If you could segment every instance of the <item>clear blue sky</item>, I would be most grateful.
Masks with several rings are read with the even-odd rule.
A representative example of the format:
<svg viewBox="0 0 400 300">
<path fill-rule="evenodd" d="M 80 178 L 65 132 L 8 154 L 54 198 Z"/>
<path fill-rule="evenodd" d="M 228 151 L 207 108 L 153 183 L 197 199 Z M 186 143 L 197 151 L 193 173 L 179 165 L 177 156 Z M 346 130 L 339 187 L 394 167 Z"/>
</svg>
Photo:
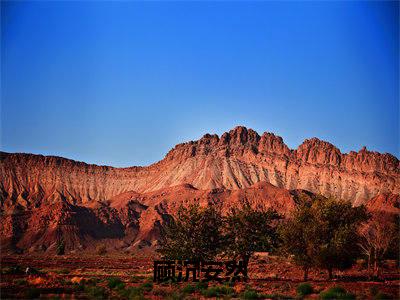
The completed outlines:
<svg viewBox="0 0 400 300">
<path fill-rule="evenodd" d="M 238 125 L 250 127 L 260 132 L 270 131 L 280 135 L 291 148 L 296 148 L 305 138 L 316 137 L 332 142 L 344 152 L 358 150 L 365 145 L 369 149 L 399 155 L 399 3 L 395 2 L 310 2 L 74 2 L 9 2 L 1 1 L 1 150 L 9 152 L 24 152 L 57 155 L 93 163 L 119 166 L 146 165 L 162 159 L 169 149 L 179 142 L 197 139 L 207 132 L 220 134 Z"/>
</svg>

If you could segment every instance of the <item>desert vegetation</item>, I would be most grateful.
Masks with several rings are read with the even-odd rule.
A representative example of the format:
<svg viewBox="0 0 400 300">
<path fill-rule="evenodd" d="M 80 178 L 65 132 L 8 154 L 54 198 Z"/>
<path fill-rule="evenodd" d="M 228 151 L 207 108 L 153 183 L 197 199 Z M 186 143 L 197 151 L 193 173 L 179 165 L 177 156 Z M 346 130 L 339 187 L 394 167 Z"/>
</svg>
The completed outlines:
<svg viewBox="0 0 400 300">
<path fill-rule="evenodd" d="M 157 252 L 124 254 L 110 253 L 101 245 L 93 253 L 76 256 L 64 254 L 62 239 L 57 246 L 57 254 L 46 258 L 22 255 L 2 256 L 1 280 L 2 294 L 5 298 L 34 299 L 43 298 L 58 299 L 74 297 L 81 299 L 230 299 L 316 299 L 397 299 L 399 284 L 398 260 L 387 261 L 398 258 L 398 230 L 397 219 L 392 215 L 369 213 L 364 206 L 354 207 L 350 203 L 320 197 L 313 199 L 302 199 L 291 215 L 284 217 L 271 209 L 259 209 L 246 204 L 224 211 L 216 205 L 203 207 L 197 204 L 190 204 L 179 207 L 176 214 L 168 217 L 162 227 Z M 248 281 L 177 282 L 173 280 L 162 282 L 153 282 L 153 260 L 161 258 L 169 259 L 216 260 L 236 259 L 244 261 L 248 268 Z"/>
<path fill-rule="evenodd" d="M 333 270 L 344 270 L 353 266 L 357 258 L 361 257 L 368 245 L 377 256 L 375 261 L 383 259 L 386 252 L 396 236 L 393 223 L 380 221 L 379 226 L 370 221 L 371 217 L 364 206 L 354 207 L 350 203 L 319 197 L 312 201 L 304 201 L 285 221 L 276 211 L 253 209 L 250 205 L 246 204 L 238 208 L 232 208 L 225 216 L 215 207 L 200 208 L 197 204 L 186 207 L 181 206 L 175 219 L 171 219 L 164 227 L 164 232 L 158 251 L 167 259 L 183 259 L 206 260 L 220 258 L 240 259 L 247 265 L 254 252 L 267 252 L 291 257 L 292 261 L 304 270 L 304 280 L 308 281 L 308 273 L 310 268 L 323 269 L 327 270 L 329 279 L 333 279 Z M 373 237 L 367 238 L 373 234 L 378 235 L 380 230 L 384 231 L 383 226 L 388 226 L 384 241 Z M 379 245 L 371 245 L 374 241 L 386 250 L 380 249 L 374 250 Z"/>
</svg>

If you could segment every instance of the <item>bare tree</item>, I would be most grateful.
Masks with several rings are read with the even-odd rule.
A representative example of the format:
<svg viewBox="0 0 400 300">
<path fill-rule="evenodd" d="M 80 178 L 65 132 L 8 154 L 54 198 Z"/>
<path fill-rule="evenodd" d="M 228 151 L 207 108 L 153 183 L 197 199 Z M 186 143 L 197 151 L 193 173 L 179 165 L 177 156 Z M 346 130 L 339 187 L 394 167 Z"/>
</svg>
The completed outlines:
<svg viewBox="0 0 400 300">
<path fill-rule="evenodd" d="M 393 217 L 384 213 L 376 213 L 372 216 L 371 220 L 360 228 L 360 235 L 361 237 L 360 246 L 368 259 L 368 272 L 371 277 L 371 266 L 373 266 L 373 276 L 380 277 L 381 275 L 381 269 L 384 258 L 394 241 L 397 237 L 398 231 L 396 227 L 396 223 Z"/>
</svg>

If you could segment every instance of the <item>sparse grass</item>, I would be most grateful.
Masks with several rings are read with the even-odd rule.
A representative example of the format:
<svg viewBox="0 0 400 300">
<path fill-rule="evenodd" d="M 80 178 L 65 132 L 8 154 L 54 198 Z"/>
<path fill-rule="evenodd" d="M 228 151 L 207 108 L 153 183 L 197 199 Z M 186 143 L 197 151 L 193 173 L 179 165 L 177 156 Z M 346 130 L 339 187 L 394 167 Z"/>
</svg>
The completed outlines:
<svg viewBox="0 0 400 300">
<path fill-rule="evenodd" d="M 146 279 L 146 277 L 142 275 L 135 275 L 131 277 L 130 282 L 134 283 L 138 283 L 144 281 L 142 280 Z M 154 278 L 151 278 L 151 282 L 153 279 Z"/>
<path fill-rule="evenodd" d="M 355 295 L 352 294 L 347 292 L 345 289 L 339 286 L 338 286 L 330 288 L 326 291 L 320 293 L 320 298 L 324 300 L 349 300 L 356 299 Z"/>
<path fill-rule="evenodd" d="M 313 293 L 313 288 L 311 284 L 307 283 L 303 283 L 299 284 L 296 290 L 297 294 L 300 296 L 305 296 Z"/>
<path fill-rule="evenodd" d="M 170 300 L 182 300 L 186 298 L 186 295 L 183 293 L 181 293 L 176 291 L 171 294 L 166 296 L 165 299 Z"/>
<path fill-rule="evenodd" d="M 61 269 L 59 270 L 58 270 L 53 271 L 57 274 L 66 275 L 66 274 L 70 274 L 70 270 L 68 269 Z"/>
<path fill-rule="evenodd" d="M 121 297 L 129 299 L 143 299 L 144 297 L 142 288 L 138 287 L 131 287 L 124 289 L 125 288 L 119 289 L 118 288 L 118 293 Z"/>
<path fill-rule="evenodd" d="M 234 294 L 234 290 L 232 288 L 224 286 L 216 286 L 212 287 L 209 287 L 211 288 L 201 290 L 201 294 L 206 297 L 208 298 L 225 296 Z"/>
<path fill-rule="evenodd" d="M 106 299 L 107 297 L 107 293 L 105 289 L 106 288 L 95 286 L 85 286 L 84 290 L 88 297 L 92 299 Z"/>
<path fill-rule="evenodd" d="M 18 279 L 15 279 L 13 282 L 14 284 L 20 286 L 27 285 L 28 283 L 26 279 L 22 278 Z"/>
</svg>

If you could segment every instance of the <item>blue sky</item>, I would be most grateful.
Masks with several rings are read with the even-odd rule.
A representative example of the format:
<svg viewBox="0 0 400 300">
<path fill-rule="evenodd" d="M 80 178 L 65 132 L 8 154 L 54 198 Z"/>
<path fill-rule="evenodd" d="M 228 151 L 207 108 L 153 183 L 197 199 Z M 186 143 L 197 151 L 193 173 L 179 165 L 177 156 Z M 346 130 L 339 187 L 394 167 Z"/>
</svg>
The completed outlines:
<svg viewBox="0 0 400 300">
<path fill-rule="evenodd" d="M 342 152 L 357 150 L 366 145 L 368 149 L 399 155 L 399 2 L 310 2 L 57 2 L 3 2 L 1 8 L 1 150 L 9 152 L 27 152 L 63 156 L 92 163 L 119 166 L 146 165 L 159 160 L 177 143 L 197 139 L 207 132 L 220 134 L 240 124 L 261 132 L 268 131 L 281 135 L 291 148 L 296 148 L 304 139 L 316 136 L 337 145 Z"/>
</svg>

